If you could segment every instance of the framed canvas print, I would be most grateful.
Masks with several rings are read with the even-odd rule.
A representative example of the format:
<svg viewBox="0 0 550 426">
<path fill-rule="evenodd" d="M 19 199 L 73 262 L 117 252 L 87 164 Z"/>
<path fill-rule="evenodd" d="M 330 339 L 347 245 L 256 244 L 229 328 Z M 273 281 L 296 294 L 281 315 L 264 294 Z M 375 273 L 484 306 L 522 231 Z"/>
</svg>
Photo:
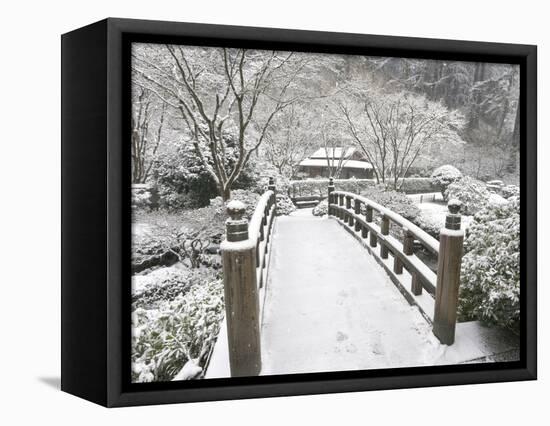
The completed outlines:
<svg viewBox="0 0 550 426">
<path fill-rule="evenodd" d="M 107 406 L 118 406 L 536 379 L 536 46 L 117 19 L 107 19 L 62 36 L 62 390 Z"/>
</svg>

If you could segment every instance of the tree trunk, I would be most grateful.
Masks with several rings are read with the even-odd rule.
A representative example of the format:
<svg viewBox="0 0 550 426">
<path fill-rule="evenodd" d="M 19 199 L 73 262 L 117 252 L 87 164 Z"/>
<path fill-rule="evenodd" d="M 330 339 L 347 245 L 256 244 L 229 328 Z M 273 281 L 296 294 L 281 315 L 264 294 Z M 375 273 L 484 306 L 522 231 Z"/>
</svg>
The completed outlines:
<svg viewBox="0 0 550 426">
<path fill-rule="evenodd" d="M 224 202 L 229 200 L 231 196 L 231 192 L 230 188 L 226 188 L 220 187 L 219 190 L 221 197 Z"/>
</svg>

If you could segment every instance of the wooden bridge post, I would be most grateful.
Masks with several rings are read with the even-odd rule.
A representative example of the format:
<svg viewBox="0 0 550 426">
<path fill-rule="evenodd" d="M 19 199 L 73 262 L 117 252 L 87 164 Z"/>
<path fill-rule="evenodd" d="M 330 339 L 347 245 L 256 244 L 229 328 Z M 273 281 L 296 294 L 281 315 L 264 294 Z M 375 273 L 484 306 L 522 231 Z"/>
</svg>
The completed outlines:
<svg viewBox="0 0 550 426">
<path fill-rule="evenodd" d="M 367 204 L 366 209 L 366 222 L 369 223 L 373 222 L 373 208 Z M 369 242 L 370 246 L 374 248 L 375 247 L 377 246 L 377 242 L 375 233 L 374 232 L 370 232 L 370 238 Z"/>
<path fill-rule="evenodd" d="M 354 220 L 353 215 L 351 215 L 348 211 L 347 214 L 347 221 L 349 226 L 352 227 L 354 224 Z M 352 209 L 351 208 L 351 196 L 347 195 L 346 198 L 346 210 Z"/>
<path fill-rule="evenodd" d="M 334 203 L 332 192 L 333 193 L 335 189 L 334 182 L 334 181 L 332 177 L 329 178 L 328 191 L 328 215 L 332 215 L 333 213 L 333 209 L 331 205 L 332 204 Z"/>
<path fill-rule="evenodd" d="M 226 240 L 222 242 L 221 247 L 223 266 L 226 317 L 231 377 L 260 375 L 261 367 L 260 326 L 259 317 L 259 301 L 256 274 L 256 240 L 249 239 L 247 219 L 243 217 L 245 212 L 245 205 L 238 201 L 231 201 L 226 208 L 230 217 L 226 222 Z"/>
<path fill-rule="evenodd" d="M 454 343 L 457 313 L 458 296 L 460 280 L 460 273 L 462 257 L 464 233 L 460 228 L 461 218 L 459 212 L 461 205 L 460 201 L 456 200 L 451 200 L 448 204 L 449 213 L 446 218 L 445 226 L 440 233 L 440 244 L 438 260 L 438 267 L 433 330 L 434 335 L 444 344 L 450 345 Z"/>
<path fill-rule="evenodd" d="M 360 200 L 356 199 L 354 201 L 354 212 L 356 215 L 360 215 L 360 204 L 361 206 Z M 359 231 L 361 229 L 361 225 L 359 221 L 357 220 L 355 220 L 355 231 Z"/>
<path fill-rule="evenodd" d="M 382 216 L 381 223 L 381 234 L 385 236 L 389 235 L 389 223 L 390 225 L 389 219 L 387 215 L 383 214 Z M 386 244 L 381 242 L 380 253 L 382 259 L 387 259 L 388 257 L 388 248 Z"/>
<path fill-rule="evenodd" d="M 273 202 L 275 205 L 275 213 L 277 208 L 276 192 L 276 188 L 275 181 L 273 177 L 269 177 L 268 190 L 273 191 L 274 196 L 273 201 Z"/>
<path fill-rule="evenodd" d="M 404 239 L 403 244 L 403 251 L 405 255 L 410 256 L 414 255 L 414 235 L 409 229 L 403 228 Z M 415 295 L 420 295 L 422 292 L 422 286 L 420 281 L 416 272 L 411 271 L 411 292 Z"/>
<path fill-rule="evenodd" d="M 339 194 L 338 198 L 339 200 L 338 204 L 341 208 L 344 204 L 344 199 L 343 201 L 344 196 L 343 194 Z M 344 220 L 345 216 L 345 213 L 340 209 L 338 210 L 339 214 L 339 216 L 338 214 L 339 219 Z"/>
</svg>

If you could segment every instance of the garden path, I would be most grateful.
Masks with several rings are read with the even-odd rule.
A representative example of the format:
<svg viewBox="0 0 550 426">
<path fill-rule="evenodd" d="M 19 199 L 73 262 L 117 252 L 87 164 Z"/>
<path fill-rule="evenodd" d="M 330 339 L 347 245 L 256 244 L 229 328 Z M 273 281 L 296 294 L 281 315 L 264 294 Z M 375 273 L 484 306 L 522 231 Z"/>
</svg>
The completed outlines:
<svg viewBox="0 0 550 426">
<path fill-rule="evenodd" d="M 333 219 L 316 217 L 300 212 L 296 215 L 278 218 L 273 236 L 273 245 L 262 326 L 262 342 L 263 374 L 273 374 L 366 369 L 433 364 L 445 350 L 433 335 L 430 326 L 415 307 L 409 305 L 387 275 L 366 250 Z"/>
<path fill-rule="evenodd" d="M 306 209 L 276 219 L 272 236 L 268 281 L 260 294 L 264 297 L 261 330 L 262 364 L 261 375 L 267 375 L 389 368 L 465 363 L 492 360 L 499 356 L 507 356 L 515 346 L 507 334 L 474 321 L 457 324 L 454 345 L 442 345 L 432 332 L 431 326 L 416 307 L 409 304 L 386 273 L 362 245 L 351 235 L 343 230 L 335 218 L 315 217 Z M 229 359 L 226 326 L 224 321 L 205 378 L 230 377 Z"/>
</svg>

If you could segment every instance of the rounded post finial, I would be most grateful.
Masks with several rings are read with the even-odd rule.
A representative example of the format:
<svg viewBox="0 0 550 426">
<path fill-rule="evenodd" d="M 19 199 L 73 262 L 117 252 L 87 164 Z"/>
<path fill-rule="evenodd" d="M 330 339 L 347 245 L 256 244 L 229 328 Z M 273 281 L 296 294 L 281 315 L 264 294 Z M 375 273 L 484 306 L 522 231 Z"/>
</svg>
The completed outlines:
<svg viewBox="0 0 550 426">
<path fill-rule="evenodd" d="M 460 210 L 462 206 L 462 202 L 457 199 L 450 199 L 447 206 L 449 211 L 446 217 L 445 226 L 446 229 L 459 230 L 461 226 L 461 219 Z"/>
<path fill-rule="evenodd" d="M 248 239 L 248 220 L 244 217 L 246 210 L 246 206 L 242 201 L 234 200 L 227 203 L 226 210 L 229 217 L 226 221 L 226 235 L 227 241 L 235 242 L 238 241 L 243 241 Z"/>
<path fill-rule="evenodd" d="M 237 220 L 241 220 L 245 213 L 246 209 L 246 205 L 242 202 L 237 200 L 233 200 L 228 203 L 226 207 L 226 210 L 231 219 L 231 220 L 235 221 Z"/>
<path fill-rule="evenodd" d="M 269 177 L 268 188 L 268 190 L 275 192 L 276 192 L 275 180 L 273 176 Z"/>
<path fill-rule="evenodd" d="M 328 192 L 329 196 L 335 190 L 333 177 L 329 177 Z"/>
</svg>

